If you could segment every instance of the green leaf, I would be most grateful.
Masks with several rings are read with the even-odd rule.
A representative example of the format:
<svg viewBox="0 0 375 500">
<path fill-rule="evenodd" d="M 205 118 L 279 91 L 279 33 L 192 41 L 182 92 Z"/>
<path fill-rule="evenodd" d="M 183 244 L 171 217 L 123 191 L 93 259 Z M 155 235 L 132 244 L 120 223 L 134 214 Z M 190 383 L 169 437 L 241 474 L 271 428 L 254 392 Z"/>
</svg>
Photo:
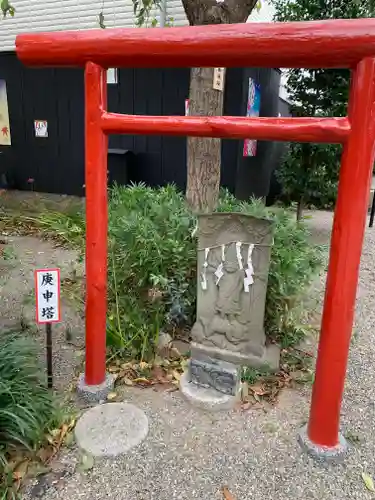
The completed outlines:
<svg viewBox="0 0 375 500">
<path fill-rule="evenodd" d="M 4 17 L 5 17 L 9 9 L 9 1 L 7 0 L 2 0 L 0 6 L 1 9 L 3 13 Z"/>
<path fill-rule="evenodd" d="M 363 472 L 362 473 L 361 475 L 367 489 L 372 492 L 375 492 L 375 488 L 374 483 L 372 477 L 367 474 Z"/>
<path fill-rule="evenodd" d="M 87 453 L 83 453 L 85 454 L 82 454 L 80 463 L 79 468 L 79 469 L 83 471 L 87 471 L 91 470 L 94 466 L 94 460 L 93 456 Z"/>
<path fill-rule="evenodd" d="M 9 12 L 10 17 L 14 17 L 15 12 L 15 8 L 9 2 L 9 0 L 2 0 L 0 4 L 0 8 L 3 14 L 4 19 Z"/>
</svg>

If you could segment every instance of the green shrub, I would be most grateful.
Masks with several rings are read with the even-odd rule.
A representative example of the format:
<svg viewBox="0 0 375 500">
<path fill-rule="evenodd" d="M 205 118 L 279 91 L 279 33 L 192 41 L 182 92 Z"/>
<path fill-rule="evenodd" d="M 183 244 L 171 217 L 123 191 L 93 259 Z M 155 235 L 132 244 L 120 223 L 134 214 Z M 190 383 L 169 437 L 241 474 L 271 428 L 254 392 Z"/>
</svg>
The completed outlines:
<svg viewBox="0 0 375 500">
<path fill-rule="evenodd" d="M 191 322 L 195 307 L 195 245 L 190 233 L 194 230 L 195 220 L 184 201 L 183 197 L 172 185 L 155 190 L 142 185 L 127 188 L 115 187 L 111 192 L 109 210 L 109 291 L 108 340 L 110 344 L 129 351 L 135 356 L 151 354 L 160 329 L 165 326 L 167 320 L 175 326 Z"/>
<path fill-rule="evenodd" d="M 152 189 L 142 185 L 127 187 L 115 186 L 110 192 L 109 211 L 108 315 L 108 344 L 123 351 L 129 356 L 146 357 L 151 354 L 161 328 L 179 329 L 190 326 L 194 322 L 196 290 L 196 240 L 191 236 L 197 221 L 187 207 L 182 193 L 172 186 L 156 189 Z M 293 215 L 288 211 L 266 208 L 260 201 L 240 202 L 224 190 L 220 196 L 218 212 L 240 212 L 273 220 L 275 227 L 269 278 L 265 320 L 267 333 L 283 343 L 289 343 L 293 333 L 292 310 L 320 267 L 322 262 L 322 252 L 320 248 L 311 244 L 308 231 L 303 223 L 296 224 Z M 81 222 L 75 217 L 65 218 L 61 224 L 57 221 L 64 217 L 50 214 L 45 220 L 44 227 L 50 227 L 59 234 L 63 233 L 62 240 L 80 243 L 84 234 L 84 223 L 81 215 Z M 72 236 L 69 235 L 69 227 L 73 229 Z"/>
<path fill-rule="evenodd" d="M 240 212 L 259 217 L 267 218 L 274 221 L 274 243 L 272 249 L 268 283 L 265 317 L 265 328 L 268 335 L 278 340 L 283 344 L 290 344 L 295 336 L 295 327 L 293 313 L 304 293 L 320 270 L 324 261 L 324 254 L 323 247 L 311 243 L 310 233 L 303 222 L 296 224 L 293 214 L 280 208 L 267 208 L 260 201 L 254 200 L 248 203 L 238 202 L 230 193 L 224 192 L 220 200 L 218 210 Z"/>
<path fill-rule="evenodd" d="M 13 454 L 20 449 L 31 451 L 41 442 L 46 427 L 54 415 L 54 406 L 51 393 L 47 390 L 45 381 L 41 376 L 42 371 L 38 361 L 38 347 L 34 342 L 22 336 L 16 332 L 1 332 L 0 337 L 0 497 L 5 494 L 7 481 L 6 472 L 8 454 Z"/>
</svg>

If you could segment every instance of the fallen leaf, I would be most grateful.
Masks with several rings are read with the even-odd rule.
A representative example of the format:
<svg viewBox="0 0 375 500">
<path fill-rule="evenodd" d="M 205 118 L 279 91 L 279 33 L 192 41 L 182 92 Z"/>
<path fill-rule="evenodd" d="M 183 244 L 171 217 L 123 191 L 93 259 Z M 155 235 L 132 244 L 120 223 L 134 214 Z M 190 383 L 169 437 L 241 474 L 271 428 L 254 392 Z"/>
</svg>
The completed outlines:
<svg viewBox="0 0 375 500">
<path fill-rule="evenodd" d="M 13 479 L 17 481 L 21 481 L 26 475 L 28 470 L 29 465 L 29 461 L 28 460 L 24 460 L 17 465 L 13 471 Z"/>
<path fill-rule="evenodd" d="M 94 459 L 92 455 L 88 454 L 83 454 L 81 457 L 81 461 L 79 466 L 80 470 L 85 471 L 91 470 L 94 466 Z"/>
<path fill-rule="evenodd" d="M 127 370 L 132 368 L 132 363 L 128 362 L 126 363 L 121 364 L 121 368 L 124 370 Z"/>
<path fill-rule="evenodd" d="M 47 434 L 46 437 L 47 440 L 50 445 L 54 446 L 55 444 L 56 437 L 50 434 Z"/>
<path fill-rule="evenodd" d="M 182 370 L 185 371 L 187 370 L 189 365 L 188 364 L 188 360 L 186 359 L 182 359 L 180 365 Z"/>
<path fill-rule="evenodd" d="M 160 366 L 154 366 L 152 370 L 152 377 L 157 380 L 158 383 L 163 384 L 170 382 L 167 380 L 164 369 Z"/>
<path fill-rule="evenodd" d="M 64 442 L 67 447 L 71 447 L 74 444 L 75 440 L 74 434 L 73 432 L 69 432 L 65 437 L 65 441 Z"/>
<path fill-rule="evenodd" d="M 69 423 L 68 426 L 68 431 L 72 430 L 75 426 L 76 423 L 76 419 L 74 418 L 72 418 Z"/>
<path fill-rule="evenodd" d="M 171 347 L 169 353 L 169 357 L 171 357 L 173 359 L 179 359 L 181 358 L 181 354 L 177 348 L 175 347 Z"/>
<path fill-rule="evenodd" d="M 60 434 L 61 430 L 58 428 L 54 429 L 53 428 L 50 432 L 50 435 L 55 438 L 57 438 Z"/>
<path fill-rule="evenodd" d="M 71 382 L 67 387 L 67 391 L 70 392 L 75 392 L 76 390 L 76 384 L 75 382 Z"/>
<path fill-rule="evenodd" d="M 139 364 L 139 368 L 143 371 L 150 368 L 150 367 L 149 363 L 142 361 Z"/>
<path fill-rule="evenodd" d="M 258 396 L 263 396 L 269 394 L 270 391 L 262 384 L 255 384 L 249 387 L 249 388 L 252 392 Z"/>
<path fill-rule="evenodd" d="M 129 386 L 133 386 L 134 384 L 134 383 L 131 379 L 127 377 L 123 377 L 122 380 L 125 385 Z"/>
<path fill-rule="evenodd" d="M 135 379 L 134 378 L 133 383 L 138 384 L 140 384 L 151 385 L 151 381 L 145 378 L 141 377 Z"/>
<path fill-rule="evenodd" d="M 228 487 L 226 486 L 224 486 L 222 492 L 223 490 L 224 499 L 227 500 L 235 500 L 233 496 L 228 489 Z"/>
<path fill-rule="evenodd" d="M 250 409 L 251 405 L 251 403 L 249 402 L 245 402 L 247 403 L 242 404 L 241 409 L 244 411 L 246 411 Z"/>
<path fill-rule="evenodd" d="M 110 400 L 114 400 L 117 396 L 117 393 L 115 392 L 110 392 L 107 396 L 107 400 L 112 401 Z"/>
<path fill-rule="evenodd" d="M 45 465 L 38 463 L 34 463 L 36 464 L 31 465 L 28 470 L 28 476 L 34 478 L 48 473 L 52 470 L 51 469 L 50 467 L 43 466 Z"/>
<path fill-rule="evenodd" d="M 155 366 L 161 366 L 163 363 L 163 358 L 161 356 L 157 355 L 156 355 L 153 363 L 155 368 Z"/>
<path fill-rule="evenodd" d="M 69 425 L 65 423 L 65 424 L 62 425 L 60 434 L 59 439 L 59 443 L 61 444 L 63 442 L 66 435 L 69 429 Z"/>
<path fill-rule="evenodd" d="M 16 469 L 19 464 L 24 461 L 24 457 L 21 455 L 19 456 L 15 456 L 11 458 L 9 458 L 6 466 L 6 470 L 7 472 L 11 472 Z"/>
<path fill-rule="evenodd" d="M 55 450 L 50 447 L 44 447 L 46 448 L 41 448 L 37 453 L 38 458 L 44 463 L 47 463 L 53 455 Z"/>
<path fill-rule="evenodd" d="M 108 367 L 108 372 L 111 373 L 116 373 L 120 371 L 120 367 L 116 365 L 113 365 Z"/>
<path fill-rule="evenodd" d="M 372 477 L 367 474 L 363 472 L 362 473 L 361 475 L 367 489 L 372 492 L 375 492 L 375 488 L 374 483 Z"/>
<path fill-rule="evenodd" d="M 180 381 L 181 377 L 181 375 L 177 370 L 173 370 L 172 372 L 173 376 L 175 379 L 175 380 Z"/>
<path fill-rule="evenodd" d="M 168 392 L 169 393 L 178 391 L 180 389 L 177 387 L 171 387 L 167 389 L 166 388 L 166 392 Z"/>
</svg>

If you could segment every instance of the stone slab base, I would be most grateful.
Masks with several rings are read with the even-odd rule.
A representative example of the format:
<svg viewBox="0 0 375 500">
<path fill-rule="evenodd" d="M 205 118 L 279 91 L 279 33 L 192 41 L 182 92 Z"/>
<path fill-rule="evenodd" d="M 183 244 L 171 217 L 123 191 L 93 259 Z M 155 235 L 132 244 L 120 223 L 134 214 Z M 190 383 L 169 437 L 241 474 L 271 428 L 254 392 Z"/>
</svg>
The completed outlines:
<svg viewBox="0 0 375 500">
<path fill-rule="evenodd" d="M 328 461 L 332 462 L 337 461 L 342 461 L 347 453 L 349 448 L 348 444 L 344 437 L 340 433 L 339 438 L 339 443 L 334 447 L 329 447 L 321 446 L 317 445 L 310 440 L 307 434 L 307 425 L 300 430 L 298 437 L 298 441 L 301 446 L 303 450 L 315 459 L 322 461 Z"/>
<path fill-rule="evenodd" d="M 200 359 L 203 357 L 209 357 L 235 364 L 234 365 L 251 367 L 257 369 L 266 369 L 270 371 L 276 371 L 279 369 L 280 359 L 280 350 L 279 346 L 272 344 L 266 347 L 264 350 L 263 356 L 259 356 L 249 353 L 244 354 L 240 353 L 208 346 L 207 346 L 193 342 L 191 344 L 191 358 Z"/>
<path fill-rule="evenodd" d="M 109 403 L 97 406 L 86 411 L 78 421 L 75 430 L 75 435 L 78 446 L 86 452 L 96 457 L 114 457 L 125 453 L 142 442 L 146 437 L 148 433 L 148 419 L 144 412 L 132 404 L 124 403 Z"/>
<path fill-rule="evenodd" d="M 80 398 L 87 403 L 90 404 L 101 402 L 105 402 L 109 393 L 113 390 L 114 386 L 115 378 L 110 374 L 106 374 L 106 378 L 104 382 L 98 385 L 90 386 L 85 383 L 85 378 L 84 374 L 80 374 L 77 385 L 77 392 Z"/>
<path fill-rule="evenodd" d="M 209 411 L 216 411 L 229 410 L 233 408 L 240 398 L 240 392 L 235 396 L 230 395 L 219 392 L 214 389 L 210 388 L 201 387 L 191 382 L 189 373 L 185 371 L 180 380 L 180 389 L 183 395 L 193 406 Z"/>
<path fill-rule="evenodd" d="M 206 388 L 211 388 L 221 393 L 234 396 L 238 393 L 241 387 L 241 368 L 228 362 L 202 356 L 203 359 L 199 359 L 191 358 L 189 364 L 189 371 L 188 369 L 189 380 L 196 385 Z"/>
</svg>

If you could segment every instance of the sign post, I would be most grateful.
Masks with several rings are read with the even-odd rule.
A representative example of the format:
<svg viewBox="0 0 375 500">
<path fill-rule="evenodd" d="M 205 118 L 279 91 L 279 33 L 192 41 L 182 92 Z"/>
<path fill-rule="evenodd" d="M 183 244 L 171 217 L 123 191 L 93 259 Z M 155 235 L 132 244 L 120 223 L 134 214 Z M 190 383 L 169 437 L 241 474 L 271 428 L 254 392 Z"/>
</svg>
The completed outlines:
<svg viewBox="0 0 375 500">
<path fill-rule="evenodd" d="M 37 269 L 35 273 L 36 307 L 36 318 L 37 324 L 46 324 L 46 349 L 47 371 L 47 380 L 48 388 L 53 388 L 53 382 L 52 347 L 52 323 L 59 322 L 61 318 L 60 297 L 60 269 Z"/>
</svg>

